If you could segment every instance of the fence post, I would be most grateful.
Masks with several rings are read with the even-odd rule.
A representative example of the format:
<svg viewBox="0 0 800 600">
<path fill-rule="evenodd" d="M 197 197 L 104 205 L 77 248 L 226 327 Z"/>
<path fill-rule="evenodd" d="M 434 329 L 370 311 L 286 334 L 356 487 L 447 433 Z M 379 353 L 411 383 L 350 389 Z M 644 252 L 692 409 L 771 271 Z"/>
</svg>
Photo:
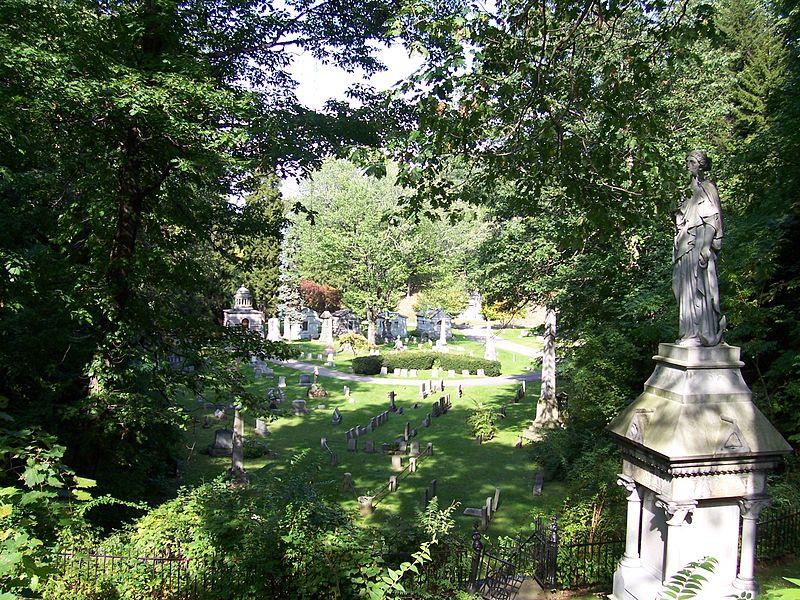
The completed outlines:
<svg viewBox="0 0 800 600">
<path fill-rule="evenodd" d="M 557 517 L 554 514 L 550 528 L 550 534 L 547 543 L 547 569 L 546 582 L 549 587 L 555 587 L 556 583 L 558 549 L 559 537 Z"/>
<path fill-rule="evenodd" d="M 477 577 L 482 555 L 482 551 L 483 545 L 481 541 L 481 534 L 475 525 L 472 535 L 473 544 L 472 545 L 473 553 L 469 578 L 467 588 L 467 592 L 471 594 L 475 593 L 477 589 Z"/>
</svg>

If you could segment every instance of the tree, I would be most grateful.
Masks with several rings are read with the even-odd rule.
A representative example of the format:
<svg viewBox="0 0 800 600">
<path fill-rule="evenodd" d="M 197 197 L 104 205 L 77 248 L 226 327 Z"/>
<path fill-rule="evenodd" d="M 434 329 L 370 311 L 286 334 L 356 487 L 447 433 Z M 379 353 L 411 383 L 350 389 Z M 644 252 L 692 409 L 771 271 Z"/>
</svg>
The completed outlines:
<svg viewBox="0 0 800 600">
<path fill-rule="evenodd" d="M 300 281 L 300 295 L 306 305 L 319 313 L 326 311 L 333 311 L 337 310 L 341 307 L 342 295 L 339 291 L 329 286 L 318 284 L 312 281 L 304 279 Z"/>
<path fill-rule="evenodd" d="M 9 410 L 20 428 L 33 422 L 54 433 L 67 448 L 64 460 L 80 474 L 97 477 L 100 488 L 137 498 L 154 489 L 149 480 L 173 456 L 169 445 L 183 419 L 179 400 L 187 393 L 226 393 L 239 384 L 231 362 L 257 354 L 282 354 L 282 349 L 235 331 L 219 331 L 216 310 L 229 301 L 231 266 L 220 259 L 220 249 L 240 248 L 254 271 L 272 260 L 270 248 L 246 249 L 253 238 L 246 226 L 248 213 L 268 218 L 269 236 L 275 233 L 271 196 L 256 173 L 296 174 L 319 160 L 317 152 L 372 137 L 363 115 L 338 105 L 322 115 L 298 107 L 287 71 L 293 53 L 307 48 L 321 59 L 369 73 L 380 67 L 369 41 L 386 39 L 391 3 L 289 0 L 277 8 L 254 1 L 203 0 L 181 3 L 170 0 L 41 2 L 10 0 L 1 13 L 3 63 L 0 67 L 0 219 L 10 225 L 0 244 L 0 394 L 10 399 Z M 246 197 L 262 186 L 262 193 L 240 211 L 229 199 Z M 168 367 L 170 354 L 194 369 Z M 265 305 L 270 304 L 270 288 L 257 282 Z"/>
<path fill-rule="evenodd" d="M 304 277 L 340 290 L 344 304 L 373 322 L 378 313 L 393 309 L 405 290 L 411 269 L 406 258 L 418 242 L 413 223 L 400 217 L 395 213 L 402 190 L 392 184 L 392 177 L 377 179 L 361 174 L 353 164 L 344 161 L 327 160 L 320 171 L 311 177 L 301 201 L 307 210 L 313 211 L 315 221 L 298 220 L 299 248 L 298 269 Z"/>
</svg>

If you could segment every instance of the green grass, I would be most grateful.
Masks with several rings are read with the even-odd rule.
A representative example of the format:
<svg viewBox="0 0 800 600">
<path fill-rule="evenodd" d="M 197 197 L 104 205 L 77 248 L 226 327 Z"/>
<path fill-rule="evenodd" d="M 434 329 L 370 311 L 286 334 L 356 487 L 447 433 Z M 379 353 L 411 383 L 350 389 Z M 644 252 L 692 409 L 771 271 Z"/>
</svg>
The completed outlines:
<svg viewBox="0 0 800 600">
<path fill-rule="evenodd" d="M 356 425 L 367 425 L 370 418 L 388 408 L 389 386 L 359 382 L 349 382 L 321 377 L 320 382 L 329 392 L 329 398 L 306 401 L 311 413 L 301 417 L 283 416 L 268 425 L 272 434 L 265 439 L 274 455 L 245 460 L 247 472 L 259 476 L 280 476 L 289 466 L 291 457 L 305 448 L 319 455 L 322 473 L 340 485 L 345 471 L 352 474 L 358 494 L 374 492 L 384 485 L 392 473 L 390 456 L 380 453 L 380 443 L 393 441 L 402 434 L 405 421 L 417 429 L 421 450 L 431 441 L 434 447 L 433 457 L 424 458 L 415 474 L 407 474 L 400 481 L 397 492 L 387 496 L 365 522 L 378 524 L 393 516 L 412 518 L 421 507 L 422 490 L 435 478 L 441 507 L 459 501 L 457 526 L 466 535 L 474 520 L 460 515 L 465 507 L 481 507 L 497 486 L 501 489 L 500 507 L 489 529 L 489 536 L 512 535 L 530 523 L 530 512 L 535 507 L 553 510 L 560 507 L 564 493 L 562 485 L 554 482 L 545 487 L 545 495 L 532 497 L 533 466 L 525 449 L 514 449 L 516 438 L 534 417 L 538 385 L 529 385 L 527 398 L 520 403 L 507 405 L 507 418 L 497 420 L 498 433 L 493 440 L 478 446 L 472 438 L 466 423 L 467 414 L 480 402 L 498 408 L 513 398 L 516 384 L 486 388 L 466 388 L 462 399 L 450 388 L 453 407 L 446 415 L 433 419 L 430 429 L 422 427 L 422 421 L 434 400 L 433 395 L 421 402 L 418 409 L 413 409 L 419 389 L 417 385 L 396 386 L 397 405 L 404 407 L 405 415 L 390 415 L 388 423 L 359 439 L 357 453 L 346 452 L 344 431 Z M 212 428 L 204 429 L 198 424 L 186 433 L 186 447 L 194 449 L 185 464 L 183 485 L 194 485 L 217 476 L 230 466 L 230 457 L 213 458 L 199 452 L 212 443 L 215 429 L 232 425 L 233 414 L 220 423 L 211 416 Z M 288 408 L 292 399 L 305 398 L 305 388 L 298 386 L 298 372 L 284 366 L 275 365 L 275 379 L 258 379 L 254 387 L 266 397 L 266 388 L 276 386 L 279 374 L 287 377 L 286 400 L 282 406 Z M 330 448 L 339 456 L 339 466 L 330 467 L 328 454 L 320 449 L 321 436 L 327 437 Z M 356 510 L 358 505 L 352 494 L 342 492 L 339 499 L 344 507 Z M 255 415 L 245 413 L 246 438 L 254 438 Z M 343 415 L 343 423 L 334 427 L 330 417 L 335 406 Z M 367 439 L 374 440 L 377 451 L 374 455 L 362 452 Z M 207 412 L 195 403 L 195 416 L 200 423 Z M 350 386 L 353 403 L 348 402 L 343 395 L 343 384 Z M 325 409 L 315 408 L 324 403 Z"/>
<path fill-rule="evenodd" d="M 538 337 L 529 333 L 532 331 L 528 329 L 509 328 L 494 331 L 494 334 L 501 339 L 538 350 L 543 349 L 543 341 Z M 520 337 L 520 334 L 526 331 L 530 334 L 525 337 Z"/>
</svg>

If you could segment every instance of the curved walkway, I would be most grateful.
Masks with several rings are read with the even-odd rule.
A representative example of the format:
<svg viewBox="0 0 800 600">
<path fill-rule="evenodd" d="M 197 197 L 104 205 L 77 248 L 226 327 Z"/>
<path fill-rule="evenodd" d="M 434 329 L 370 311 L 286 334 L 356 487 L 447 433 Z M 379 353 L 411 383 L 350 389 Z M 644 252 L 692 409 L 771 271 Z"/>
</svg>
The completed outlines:
<svg viewBox="0 0 800 600">
<path fill-rule="evenodd" d="M 291 359 L 283 361 L 271 361 L 294 369 L 311 373 L 317 368 L 320 376 L 329 377 L 344 380 L 395 386 L 406 385 L 416 385 L 429 379 L 414 378 L 380 377 L 346 373 L 318 365 L 299 361 L 295 359 Z M 465 377 L 452 379 L 439 377 L 449 385 L 460 385 L 464 387 L 474 387 L 499 385 L 540 380 L 542 374 L 538 371 L 523 374 L 492 377 Z"/>
</svg>

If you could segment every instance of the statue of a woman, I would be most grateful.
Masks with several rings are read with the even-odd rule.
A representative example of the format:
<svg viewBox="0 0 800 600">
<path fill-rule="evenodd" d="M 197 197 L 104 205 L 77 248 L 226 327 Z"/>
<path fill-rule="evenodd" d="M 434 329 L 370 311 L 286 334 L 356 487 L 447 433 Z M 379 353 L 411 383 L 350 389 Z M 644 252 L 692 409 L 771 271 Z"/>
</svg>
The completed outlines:
<svg viewBox="0 0 800 600">
<path fill-rule="evenodd" d="M 715 346 L 721 342 L 727 319 L 721 314 L 716 262 L 716 254 L 722 245 L 724 231 L 719 196 L 715 184 L 704 176 L 711 167 L 711 161 L 703 151 L 695 150 L 686 157 L 686 164 L 690 174 L 690 187 L 691 197 L 681 202 L 675 216 L 676 228 L 673 251 L 673 290 L 679 306 L 679 339 L 676 343 L 686 346 Z"/>
</svg>

